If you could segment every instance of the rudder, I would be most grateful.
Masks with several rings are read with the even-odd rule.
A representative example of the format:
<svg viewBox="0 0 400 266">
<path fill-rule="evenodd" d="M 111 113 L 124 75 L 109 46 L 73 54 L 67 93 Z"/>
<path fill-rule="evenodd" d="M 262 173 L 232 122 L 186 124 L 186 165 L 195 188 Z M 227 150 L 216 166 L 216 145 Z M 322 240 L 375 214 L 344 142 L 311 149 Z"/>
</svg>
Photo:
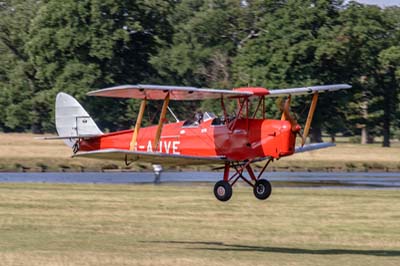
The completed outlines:
<svg viewBox="0 0 400 266">
<path fill-rule="evenodd" d="M 57 132 L 60 137 L 66 137 L 91 136 L 102 135 L 103 133 L 98 127 L 94 121 L 86 111 L 79 103 L 76 99 L 65 93 L 61 92 L 57 94 L 55 108 L 55 121 Z M 64 141 L 68 146 L 72 147 L 76 142 L 72 139 L 65 139 Z"/>
</svg>

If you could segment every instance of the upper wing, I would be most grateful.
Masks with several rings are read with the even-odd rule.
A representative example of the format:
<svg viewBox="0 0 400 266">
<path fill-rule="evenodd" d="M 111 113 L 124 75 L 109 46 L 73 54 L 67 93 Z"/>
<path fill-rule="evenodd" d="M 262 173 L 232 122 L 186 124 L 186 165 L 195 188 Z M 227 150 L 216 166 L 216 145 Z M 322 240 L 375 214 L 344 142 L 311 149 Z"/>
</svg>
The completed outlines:
<svg viewBox="0 0 400 266">
<path fill-rule="evenodd" d="M 223 157 L 216 156 L 212 157 L 192 156 L 181 155 L 160 153 L 156 152 L 142 152 L 125 150 L 115 149 L 104 149 L 102 150 L 98 150 L 86 152 L 79 152 L 71 157 L 82 157 L 102 159 L 119 160 L 119 161 L 134 162 L 136 161 L 152 163 L 152 164 L 175 165 L 192 165 L 207 164 L 224 163 L 226 159 Z"/>
<path fill-rule="evenodd" d="M 288 95 L 292 95 L 311 94 L 315 92 L 335 91 L 343 89 L 347 89 L 351 88 L 351 86 L 347 84 L 332 84 L 334 85 L 330 85 L 314 86 L 297 88 L 283 89 L 269 90 L 269 94 L 265 96 L 268 97 L 278 97 Z"/>
<path fill-rule="evenodd" d="M 87 94 L 90 96 L 96 96 L 122 98 L 129 98 L 155 100 L 164 100 L 168 92 L 171 100 L 195 100 L 212 99 L 224 97 L 246 97 L 255 96 L 278 97 L 291 94 L 291 95 L 310 94 L 317 92 L 334 91 L 342 89 L 348 89 L 352 87 L 347 84 L 339 84 L 318 86 L 284 89 L 268 90 L 264 88 L 254 87 L 247 87 L 237 88 L 233 90 L 226 90 L 202 88 L 178 86 L 146 85 L 125 85 L 92 91 Z"/>
<path fill-rule="evenodd" d="M 254 94 L 252 92 L 248 92 L 227 90 L 207 89 L 191 87 L 175 86 L 147 85 L 137 85 L 125 85 L 92 91 L 87 94 L 91 96 L 114 97 L 119 98 L 128 98 L 156 100 L 164 100 L 168 92 L 171 100 L 200 100 L 205 99 L 220 98 L 224 96 L 237 97 L 250 96 Z"/>
</svg>

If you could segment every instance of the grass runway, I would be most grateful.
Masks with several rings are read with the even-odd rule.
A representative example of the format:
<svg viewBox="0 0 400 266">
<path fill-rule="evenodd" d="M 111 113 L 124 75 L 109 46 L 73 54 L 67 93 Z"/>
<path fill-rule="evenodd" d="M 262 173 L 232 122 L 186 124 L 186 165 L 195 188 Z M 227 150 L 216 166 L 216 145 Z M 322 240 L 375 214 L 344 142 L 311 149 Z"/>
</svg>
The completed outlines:
<svg viewBox="0 0 400 266">
<path fill-rule="evenodd" d="M 212 184 L 196 185 L 75 185 L 53 184 L 2 184 L 0 186 L 0 265 L 197 265 L 392 265 L 400 265 L 400 194 L 398 190 L 342 190 L 336 189 L 318 190 L 283 188 L 276 188 L 268 201 L 257 201 L 248 187 L 236 186 L 231 201 L 225 203 L 217 202 L 212 193 Z"/>
</svg>

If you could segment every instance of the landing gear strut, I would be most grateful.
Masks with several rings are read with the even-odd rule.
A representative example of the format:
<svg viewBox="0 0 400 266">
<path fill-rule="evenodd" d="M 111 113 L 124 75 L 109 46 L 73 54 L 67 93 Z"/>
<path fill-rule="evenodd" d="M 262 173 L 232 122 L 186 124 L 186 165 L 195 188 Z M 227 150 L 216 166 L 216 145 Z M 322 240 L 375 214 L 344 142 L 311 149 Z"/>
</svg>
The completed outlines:
<svg viewBox="0 0 400 266">
<path fill-rule="evenodd" d="M 253 193 L 257 199 L 264 200 L 268 198 L 271 194 L 272 190 L 271 183 L 264 179 L 260 179 L 263 173 L 268 165 L 273 159 L 269 159 L 257 177 L 250 165 L 251 161 L 249 161 L 244 164 L 239 165 L 232 162 L 226 162 L 224 169 L 224 178 L 216 183 L 214 187 L 214 194 L 217 199 L 221 201 L 227 201 L 231 198 L 232 194 L 232 187 L 240 178 L 244 181 L 252 187 L 253 187 Z M 247 171 L 251 179 L 250 181 L 245 177 L 243 175 L 244 170 L 248 170 Z M 231 176 L 229 176 L 230 167 L 231 168 L 235 169 L 236 173 Z"/>
</svg>

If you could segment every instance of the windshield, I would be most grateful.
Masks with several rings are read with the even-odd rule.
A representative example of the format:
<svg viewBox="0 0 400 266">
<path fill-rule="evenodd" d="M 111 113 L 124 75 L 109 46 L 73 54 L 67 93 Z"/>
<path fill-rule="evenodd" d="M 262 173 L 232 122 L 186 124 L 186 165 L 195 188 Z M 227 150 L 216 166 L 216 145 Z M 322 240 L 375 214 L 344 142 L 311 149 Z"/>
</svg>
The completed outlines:
<svg viewBox="0 0 400 266">
<path fill-rule="evenodd" d="M 203 121 L 207 121 L 211 119 L 213 119 L 217 117 L 213 112 L 204 112 L 203 117 Z"/>
</svg>

